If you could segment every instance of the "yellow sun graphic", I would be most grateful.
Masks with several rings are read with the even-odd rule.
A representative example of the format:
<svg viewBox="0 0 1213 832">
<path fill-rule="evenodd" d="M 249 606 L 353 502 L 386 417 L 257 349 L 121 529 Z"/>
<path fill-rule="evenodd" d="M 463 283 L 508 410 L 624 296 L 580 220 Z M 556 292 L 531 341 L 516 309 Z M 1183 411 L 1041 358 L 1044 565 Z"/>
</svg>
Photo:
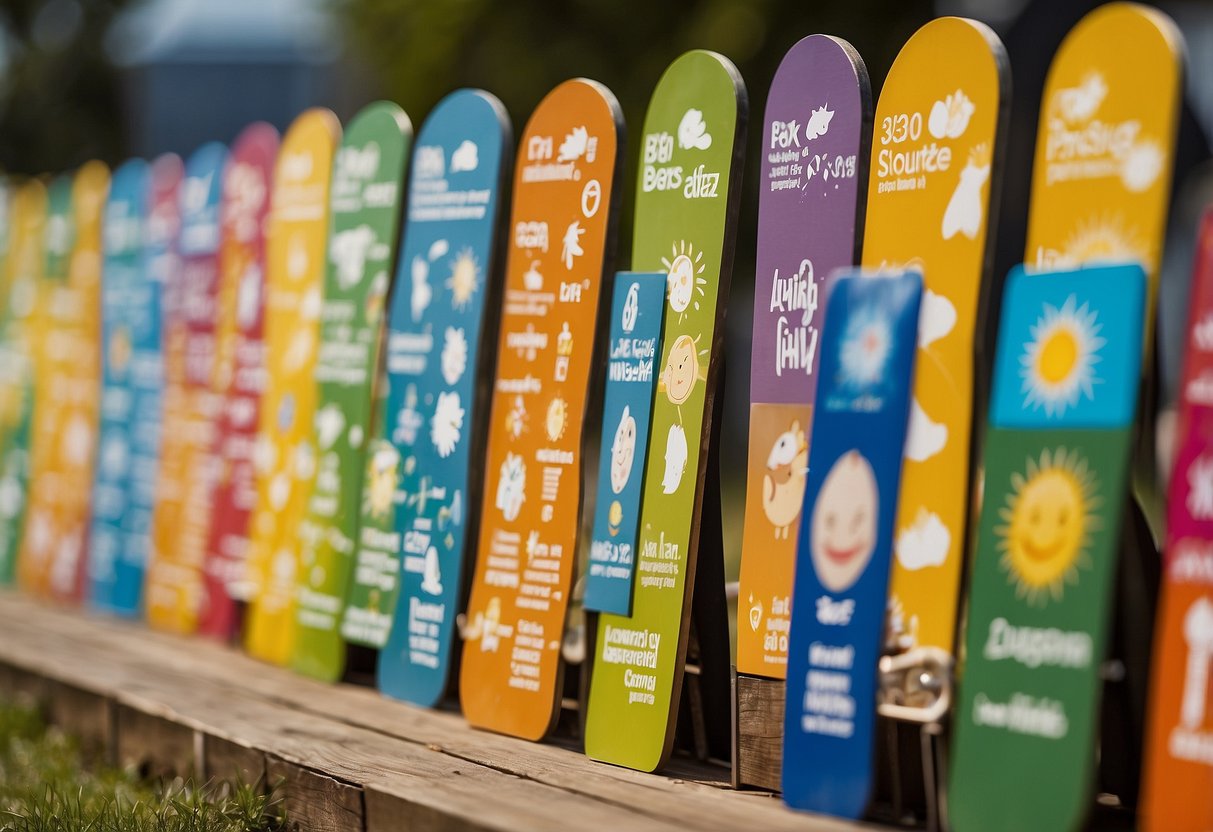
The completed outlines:
<svg viewBox="0 0 1213 832">
<path fill-rule="evenodd" d="M 461 312 L 465 309 L 479 286 L 479 265 L 475 256 L 470 249 L 465 248 L 455 257 L 450 278 L 446 282 L 446 286 L 451 290 L 453 307 Z"/>
<path fill-rule="evenodd" d="M 1020 358 L 1021 391 L 1025 393 L 1025 406 L 1035 409 L 1043 407 L 1048 416 L 1059 416 L 1079 401 L 1080 397 L 1093 398 L 1095 384 L 1100 382 L 1095 373 L 1095 366 L 1101 359 L 1099 352 L 1107 341 L 1099 334 L 1103 326 L 1087 303 L 1079 305 L 1075 295 L 1070 295 L 1060 308 L 1046 303 L 1040 316 L 1030 330 L 1030 337 Z"/>
<path fill-rule="evenodd" d="M 705 270 L 702 251 L 695 251 L 693 244 L 686 241 L 681 241 L 672 245 L 671 258 L 662 258 L 662 263 L 667 272 L 667 291 L 669 306 L 675 312 L 679 313 L 679 322 L 685 319 L 688 307 L 692 307 L 697 311 L 700 307 L 699 298 L 705 295 L 706 278 L 701 277 Z"/>
<path fill-rule="evenodd" d="M 1103 500 L 1097 495 L 1098 483 L 1086 460 L 1076 451 L 1043 449 L 1038 459 L 1028 458 L 1025 472 L 1011 474 L 1011 490 L 998 514 L 1003 523 L 995 527 L 1001 566 L 1007 573 L 1007 582 L 1015 584 L 1017 597 L 1042 606 L 1062 598 L 1065 585 L 1078 583 L 1079 569 L 1091 567 L 1089 549 L 1092 532 L 1099 528 L 1100 519 L 1096 512 Z"/>
<path fill-rule="evenodd" d="M 1109 262 L 1144 261 L 1144 252 L 1136 234 L 1124 226 L 1121 221 L 1113 217 L 1085 219 L 1073 230 L 1062 247 L 1061 258 L 1065 264 L 1073 266 L 1092 263 Z"/>
<path fill-rule="evenodd" d="M 553 442 L 557 441 L 563 436 L 567 423 L 568 407 L 566 402 L 559 396 L 551 401 L 546 414 L 545 429 L 549 440 Z"/>
</svg>

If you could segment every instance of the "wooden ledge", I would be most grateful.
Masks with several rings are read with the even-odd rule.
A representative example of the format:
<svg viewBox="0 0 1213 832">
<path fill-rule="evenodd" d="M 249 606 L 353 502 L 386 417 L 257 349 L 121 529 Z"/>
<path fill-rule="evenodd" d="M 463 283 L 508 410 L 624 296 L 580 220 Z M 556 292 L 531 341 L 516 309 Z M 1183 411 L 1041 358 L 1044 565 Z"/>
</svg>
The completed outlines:
<svg viewBox="0 0 1213 832">
<path fill-rule="evenodd" d="M 678 829 L 852 830 L 864 827 L 790 811 L 769 794 L 729 790 L 724 770 L 676 764 L 669 775 L 648 775 L 591 761 L 576 749 L 517 740 L 471 729 L 458 714 L 427 710 L 388 700 L 373 690 L 347 685 L 327 685 L 257 662 L 226 646 L 152 632 L 141 626 L 95 615 L 46 607 L 11 592 L 0 592 L 0 691 L 33 694 L 46 703 L 51 718 L 100 747 L 116 762 L 144 766 L 148 771 L 280 781 L 290 815 L 301 830 L 555 830 L 581 829 L 638 830 Z"/>
</svg>

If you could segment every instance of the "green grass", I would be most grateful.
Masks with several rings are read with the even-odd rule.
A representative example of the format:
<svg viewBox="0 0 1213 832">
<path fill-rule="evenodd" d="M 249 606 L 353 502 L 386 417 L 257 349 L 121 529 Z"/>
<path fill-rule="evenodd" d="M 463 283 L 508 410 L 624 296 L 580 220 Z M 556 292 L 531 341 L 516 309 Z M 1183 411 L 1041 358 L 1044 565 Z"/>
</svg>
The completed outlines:
<svg viewBox="0 0 1213 832">
<path fill-rule="evenodd" d="M 75 739 L 45 724 L 36 708 L 0 701 L 0 830 L 18 832 L 259 832 L 275 832 L 286 827 L 279 802 L 254 785 L 216 781 L 200 787 L 189 781 L 147 782 L 135 773 L 94 763 Z"/>
</svg>

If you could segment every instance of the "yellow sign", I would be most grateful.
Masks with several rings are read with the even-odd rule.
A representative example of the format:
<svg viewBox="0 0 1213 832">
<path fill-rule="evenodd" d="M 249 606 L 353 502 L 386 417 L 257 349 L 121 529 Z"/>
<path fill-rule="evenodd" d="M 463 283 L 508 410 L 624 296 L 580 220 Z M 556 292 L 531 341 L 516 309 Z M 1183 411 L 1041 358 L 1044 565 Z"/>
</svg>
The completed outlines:
<svg viewBox="0 0 1213 832">
<path fill-rule="evenodd" d="M 922 272 L 924 282 L 915 379 L 898 508 L 892 577 L 890 626 L 902 647 L 937 646 L 952 652 L 969 498 L 970 436 L 973 405 L 973 338 L 981 287 L 988 260 L 987 228 L 991 197 L 1000 173 L 996 165 L 1009 76 L 1003 45 L 987 26 L 967 19 L 948 17 L 928 22 L 902 47 L 885 83 L 875 115 L 862 265 L 869 268 L 906 268 Z"/>
<path fill-rule="evenodd" d="M 1052 62 L 1042 100 L 1032 184 L 1025 262 L 1031 268 L 1056 269 L 1103 261 L 1136 261 L 1142 263 L 1149 277 L 1146 346 L 1151 345 L 1159 266 L 1170 195 L 1175 142 L 1182 88 L 1182 38 L 1171 19 L 1155 10 L 1131 3 L 1110 3 L 1085 16 L 1066 37 Z"/>
<path fill-rule="evenodd" d="M 89 162 L 70 180 L 70 207 L 62 214 L 53 213 L 45 236 L 48 267 L 41 288 L 37 358 L 38 390 L 32 441 L 29 498 L 21 558 L 22 582 L 61 600 L 75 600 L 80 596 L 90 520 L 90 505 L 99 411 L 100 375 L 100 306 L 102 217 L 109 186 L 109 169 L 100 162 Z"/>
<path fill-rule="evenodd" d="M 252 601 L 246 635 L 246 647 L 254 657 L 284 665 L 293 653 L 297 551 L 293 538 L 303 517 L 317 463 L 309 450 L 316 400 L 315 368 L 326 257 L 330 177 L 334 153 L 341 136 L 341 125 L 329 110 L 312 109 L 298 116 L 283 139 L 276 166 L 267 244 L 265 328 L 266 374 L 255 457 L 257 466 L 257 504 L 250 527 L 249 580 L 246 588 Z"/>
</svg>

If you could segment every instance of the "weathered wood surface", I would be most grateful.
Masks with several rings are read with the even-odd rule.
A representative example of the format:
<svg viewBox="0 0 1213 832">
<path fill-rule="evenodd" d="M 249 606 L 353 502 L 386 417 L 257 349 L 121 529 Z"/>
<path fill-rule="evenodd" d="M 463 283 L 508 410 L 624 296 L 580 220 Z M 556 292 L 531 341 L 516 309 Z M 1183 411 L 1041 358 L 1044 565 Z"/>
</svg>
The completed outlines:
<svg viewBox="0 0 1213 832">
<path fill-rule="evenodd" d="M 785 681 L 737 674 L 735 679 L 739 728 L 737 741 L 738 781 L 741 786 L 779 790 L 781 779 L 782 745 L 785 711 Z"/>
<path fill-rule="evenodd" d="M 146 765 L 152 772 L 191 769 L 209 776 L 241 775 L 254 781 L 263 771 L 270 785 L 279 781 L 299 829 L 368 830 L 567 830 L 571 825 L 587 829 L 691 829 L 848 830 L 857 826 L 789 811 L 770 795 L 726 789 L 726 771 L 675 761 L 674 776 L 648 775 L 590 761 L 575 749 L 516 740 L 470 729 L 458 714 L 421 709 L 385 699 L 371 689 L 325 685 L 255 661 L 225 646 L 151 632 L 133 624 L 44 607 L 12 593 L 0 593 L 0 691 L 28 693 L 45 701 L 52 717 L 107 744 L 119 760 Z"/>
</svg>

